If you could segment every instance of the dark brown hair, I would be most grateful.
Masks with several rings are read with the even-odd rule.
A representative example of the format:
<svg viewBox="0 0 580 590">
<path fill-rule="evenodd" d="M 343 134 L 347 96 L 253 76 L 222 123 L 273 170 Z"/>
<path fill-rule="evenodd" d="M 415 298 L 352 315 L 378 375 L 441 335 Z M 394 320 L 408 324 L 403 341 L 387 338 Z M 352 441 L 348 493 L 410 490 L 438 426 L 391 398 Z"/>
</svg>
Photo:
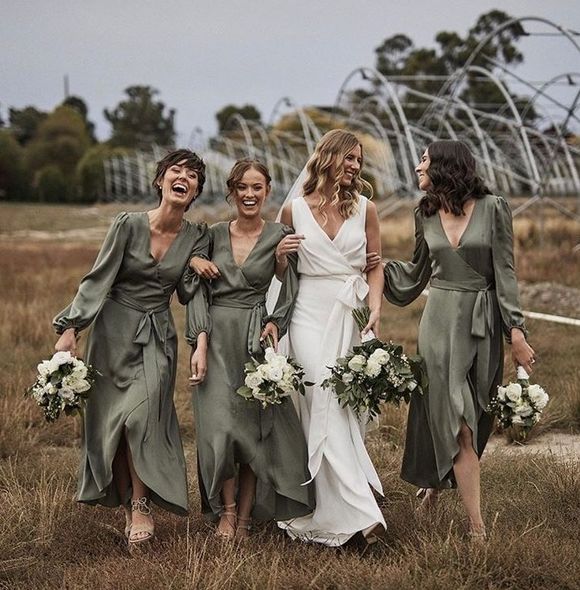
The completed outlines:
<svg viewBox="0 0 580 590">
<path fill-rule="evenodd" d="M 187 211 L 193 202 L 202 192 L 205 181 L 205 164 L 201 158 L 195 153 L 187 149 L 179 149 L 168 153 L 164 158 L 157 162 L 157 167 L 155 176 L 152 185 L 156 191 L 160 204 L 162 199 L 162 190 L 160 185 L 167 170 L 172 166 L 182 162 L 184 166 L 196 173 L 198 178 L 198 189 L 192 200 L 185 210 Z"/>
<path fill-rule="evenodd" d="M 442 208 L 456 216 L 460 216 L 464 214 L 463 206 L 471 198 L 480 199 L 491 192 L 484 182 L 476 173 L 476 162 L 467 145 L 460 141 L 446 140 L 432 142 L 427 148 L 430 161 L 427 173 L 432 184 L 419 204 L 419 209 L 425 217 L 430 217 Z"/>
<path fill-rule="evenodd" d="M 260 161 L 256 159 L 247 158 L 236 161 L 232 168 L 226 183 L 228 191 L 226 199 L 229 203 L 232 195 L 233 195 L 237 185 L 241 180 L 244 174 L 250 169 L 254 169 L 265 177 L 267 187 L 271 184 L 271 177 L 268 168 Z"/>
</svg>

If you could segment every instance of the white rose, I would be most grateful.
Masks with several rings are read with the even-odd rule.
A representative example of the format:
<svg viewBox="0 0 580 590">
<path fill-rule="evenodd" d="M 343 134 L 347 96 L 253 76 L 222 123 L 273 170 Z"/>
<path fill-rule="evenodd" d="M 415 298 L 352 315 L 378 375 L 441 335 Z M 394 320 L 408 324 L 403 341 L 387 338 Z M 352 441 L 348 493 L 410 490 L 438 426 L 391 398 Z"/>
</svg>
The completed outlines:
<svg viewBox="0 0 580 590">
<path fill-rule="evenodd" d="M 506 388 L 502 386 L 498 386 L 498 390 L 497 397 L 500 401 L 505 401 L 506 399 Z"/>
<path fill-rule="evenodd" d="M 67 401 L 74 401 L 75 397 L 75 392 L 71 389 L 68 387 L 64 387 L 60 389 L 59 393 L 59 397 L 64 400 Z"/>
<path fill-rule="evenodd" d="M 277 383 L 282 379 L 283 375 L 283 371 L 280 367 L 268 366 L 266 368 L 266 377 L 271 381 Z"/>
<path fill-rule="evenodd" d="M 51 366 L 50 361 L 43 361 L 37 365 L 37 370 L 40 376 L 47 377 L 51 372 L 50 368 Z"/>
<path fill-rule="evenodd" d="M 74 390 L 78 393 L 82 393 L 87 391 L 91 388 L 91 384 L 87 381 L 84 379 L 79 379 L 74 388 Z"/>
<path fill-rule="evenodd" d="M 57 366 L 57 367 L 68 363 L 72 362 L 73 358 L 71 355 L 70 351 L 60 351 L 55 353 L 51 359 L 51 362 Z"/>
<path fill-rule="evenodd" d="M 361 372 L 366 363 L 366 358 L 362 355 L 354 355 L 348 363 L 348 367 L 355 372 Z"/>
<path fill-rule="evenodd" d="M 371 360 L 378 363 L 378 364 L 383 365 L 387 364 L 390 359 L 390 354 L 386 351 L 384 349 L 378 348 L 370 355 L 369 361 Z"/>
<path fill-rule="evenodd" d="M 381 365 L 377 362 L 369 358 L 369 359 L 365 368 L 364 367 L 364 372 L 367 376 L 374 377 L 378 376 L 381 371 Z"/>
<path fill-rule="evenodd" d="M 539 410 L 543 410 L 546 406 L 549 399 L 548 395 L 542 387 L 536 384 L 533 384 L 528 387 L 528 394 L 531 401 L 536 407 Z"/>
<path fill-rule="evenodd" d="M 528 404 L 524 402 L 517 405 L 514 410 L 517 416 L 518 415 L 524 417 L 528 417 L 533 414 L 533 408 Z"/>
<path fill-rule="evenodd" d="M 77 378 L 80 379 L 85 379 L 88 373 L 87 367 L 82 363 L 80 364 L 75 364 L 75 367 L 72 374 Z"/>
<path fill-rule="evenodd" d="M 505 394 L 508 399 L 513 402 L 517 402 L 521 399 L 522 391 L 521 385 L 517 383 L 509 383 L 505 389 Z"/>
<path fill-rule="evenodd" d="M 257 372 L 249 373 L 245 378 L 245 385 L 251 389 L 259 388 L 259 386 L 263 383 L 263 379 L 261 375 Z"/>
<path fill-rule="evenodd" d="M 347 372 L 342 375 L 342 379 L 343 383 L 347 384 L 347 385 L 351 383 L 353 381 L 354 377 L 352 373 L 351 372 Z"/>
</svg>

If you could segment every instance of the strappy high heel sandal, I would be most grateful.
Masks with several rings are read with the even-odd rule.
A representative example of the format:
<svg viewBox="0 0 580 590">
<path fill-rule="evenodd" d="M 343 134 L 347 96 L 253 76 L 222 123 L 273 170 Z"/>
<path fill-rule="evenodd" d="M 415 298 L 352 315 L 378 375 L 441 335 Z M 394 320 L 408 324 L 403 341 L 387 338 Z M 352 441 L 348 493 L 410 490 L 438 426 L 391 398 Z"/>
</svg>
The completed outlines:
<svg viewBox="0 0 580 590">
<path fill-rule="evenodd" d="M 467 534 L 468 540 L 472 543 L 484 543 L 487 539 L 487 534 L 486 529 L 484 525 L 476 529 L 472 528 L 471 524 L 469 524 Z"/>
<path fill-rule="evenodd" d="M 134 548 L 137 546 L 145 544 L 153 540 L 154 536 L 154 525 L 152 521 L 151 524 L 143 524 L 139 525 L 131 524 L 128 539 L 128 545 L 130 549 Z M 151 510 L 149 505 L 149 501 L 147 497 L 143 497 L 136 500 L 132 500 L 131 505 L 131 511 L 134 512 L 149 516 L 151 515 Z"/>
<path fill-rule="evenodd" d="M 384 526 L 379 522 L 374 524 L 361 531 L 364 538 L 367 544 L 371 545 L 379 541 L 380 538 L 384 537 L 386 531 Z"/>
<path fill-rule="evenodd" d="M 223 505 L 223 509 L 220 513 L 220 519 L 226 516 L 225 520 L 230 530 L 220 530 L 219 525 L 215 532 L 215 536 L 222 539 L 229 540 L 233 539 L 235 537 L 238 525 L 238 518 L 236 510 L 236 503 Z"/>
<path fill-rule="evenodd" d="M 238 524 L 236 532 L 236 539 L 241 540 L 245 540 L 249 538 L 251 529 L 252 518 L 250 517 L 246 518 L 238 517 Z"/>
</svg>

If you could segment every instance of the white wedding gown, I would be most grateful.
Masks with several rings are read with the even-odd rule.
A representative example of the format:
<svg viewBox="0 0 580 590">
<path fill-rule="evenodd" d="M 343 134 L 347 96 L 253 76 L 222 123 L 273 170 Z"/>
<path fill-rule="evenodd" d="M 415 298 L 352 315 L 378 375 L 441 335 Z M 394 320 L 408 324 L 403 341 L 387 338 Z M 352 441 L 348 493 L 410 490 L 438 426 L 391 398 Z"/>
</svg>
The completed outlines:
<svg viewBox="0 0 580 590">
<path fill-rule="evenodd" d="M 344 222 L 334 240 L 330 239 L 317 222 L 303 196 L 292 201 L 292 218 L 295 232 L 305 236 L 298 253 L 299 291 L 289 328 L 287 341 L 288 351 L 305 369 L 305 380 L 316 384 L 306 388 L 306 396 L 297 396 L 295 402 L 308 444 L 310 472 L 315 484 L 317 509 L 310 515 L 278 523 L 293 538 L 335 546 L 340 546 L 356 533 L 378 522 L 387 527 L 370 486 L 382 495 L 382 486 L 364 445 L 365 424 L 360 422 L 350 408 L 341 408 L 332 390 L 322 389 L 319 384 L 329 373 L 328 366 L 334 365 L 337 358 L 346 355 L 353 345 L 360 343 L 360 335 L 351 313 L 352 309 L 363 306 L 369 288 L 361 272 L 366 263 L 366 242 L 365 225 L 367 198 L 360 196 L 358 212 Z"/>
</svg>

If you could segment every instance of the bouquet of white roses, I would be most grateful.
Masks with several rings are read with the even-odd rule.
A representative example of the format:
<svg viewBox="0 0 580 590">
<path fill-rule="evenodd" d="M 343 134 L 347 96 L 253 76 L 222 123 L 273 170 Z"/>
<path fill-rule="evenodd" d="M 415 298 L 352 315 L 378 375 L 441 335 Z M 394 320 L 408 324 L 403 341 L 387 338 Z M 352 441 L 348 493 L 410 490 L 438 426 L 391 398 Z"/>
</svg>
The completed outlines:
<svg viewBox="0 0 580 590">
<path fill-rule="evenodd" d="M 73 356 L 68 352 L 56 352 L 51 359 L 42 361 L 37 367 L 38 375 L 34 384 L 25 393 L 32 397 L 43 410 L 47 421 L 54 422 L 64 410 L 65 415 L 72 415 L 83 410 L 90 389 L 98 372 L 90 366 L 86 365 L 83 361 Z"/>
<path fill-rule="evenodd" d="M 314 385 L 309 382 L 303 382 L 304 374 L 303 368 L 294 360 L 276 352 L 270 339 L 269 344 L 265 351 L 263 363 L 253 357 L 251 362 L 245 364 L 245 385 L 237 389 L 237 393 L 250 401 L 258 400 L 264 409 L 269 405 L 281 404 L 293 391 L 305 395 L 305 385 Z"/>
<path fill-rule="evenodd" d="M 514 438 L 523 443 L 532 428 L 539 420 L 542 412 L 549 400 L 549 396 L 539 384 L 530 384 L 527 372 L 521 366 L 517 368 L 516 381 L 498 387 L 497 395 L 490 401 L 488 411 L 498 417 L 501 426 L 505 429 L 513 429 L 515 434 Z"/>
<path fill-rule="evenodd" d="M 420 394 L 427 385 L 426 377 L 421 358 L 417 356 L 409 357 L 404 354 L 402 346 L 391 342 L 386 343 L 372 337 L 358 346 L 354 346 L 352 351 L 344 357 L 337 359 L 335 366 L 330 367 L 331 375 L 323 381 L 322 388 L 333 388 L 342 407 L 350 406 L 359 418 L 364 412 L 368 412 L 369 420 L 380 414 L 380 403 L 389 402 L 399 405 L 402 401 L 409 402 L 412 391 L 417 390 Z M 358 327 L 362 330 L 368 322 L 370 311 L 368 307 L 352 311 Z"/>
</svg>

